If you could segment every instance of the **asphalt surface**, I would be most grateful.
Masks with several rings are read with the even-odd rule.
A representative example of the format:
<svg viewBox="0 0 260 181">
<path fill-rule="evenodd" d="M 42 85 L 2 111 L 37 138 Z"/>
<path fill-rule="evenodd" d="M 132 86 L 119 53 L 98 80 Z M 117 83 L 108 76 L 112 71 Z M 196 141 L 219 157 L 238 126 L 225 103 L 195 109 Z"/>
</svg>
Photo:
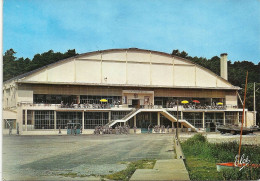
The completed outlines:
<svg viewBox="0 0 260 181">
<path fill-rule="evenodd" d="M 73 136 L 69 135 L 55 136 L 17 136 L 13 135 L 9 136 L 3 136 L 3 178 L 6 180 L 73 180 L 99 179 L 98 175 L 105 175 L 120 171 L 126 168 L 126 162 L 131 161 L 145 159 L 157 159 L 164 160 L 173 158 L 173 141 L 172 143 L 173 137 L 171 134 L 140 134 L 136 135 L 89 135 Z M 76 178 L 69 177 L 65 177 L 64 174 L 74 174 L 78 174 Z"/>
</svg>

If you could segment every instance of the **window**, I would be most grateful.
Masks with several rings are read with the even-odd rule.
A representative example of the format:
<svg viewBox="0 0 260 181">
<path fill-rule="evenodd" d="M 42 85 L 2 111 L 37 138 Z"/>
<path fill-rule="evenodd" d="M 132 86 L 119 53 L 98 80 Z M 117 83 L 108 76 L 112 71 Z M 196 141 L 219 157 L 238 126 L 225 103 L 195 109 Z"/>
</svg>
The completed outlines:
<svg viewBox="0 0 260 181">
<path fill-rule="evenodd" d="M 35 129 L 54 129 L 54 111 L 35 111 L 35 117 L 34 115 L 35 121 Z"/>
<path fill-rule="evenodd" d="M 67 129 L 67 124 L 70 123 L 78 123 L 82 124 L 82 113 L 80 112 L 57 112 L 56 115 L 57 128 L 58 130 L 60 126 L 61 129 Z"/>
<path fill-rule="evenodd" d="M 102 126 L 108 123 L 109 119 L 109 113 L 107 112 L 85 112 L 84 115 L 85 123 L 84 128 L 87 129 L 93 129 L 97 126 Z"/>
</svg>

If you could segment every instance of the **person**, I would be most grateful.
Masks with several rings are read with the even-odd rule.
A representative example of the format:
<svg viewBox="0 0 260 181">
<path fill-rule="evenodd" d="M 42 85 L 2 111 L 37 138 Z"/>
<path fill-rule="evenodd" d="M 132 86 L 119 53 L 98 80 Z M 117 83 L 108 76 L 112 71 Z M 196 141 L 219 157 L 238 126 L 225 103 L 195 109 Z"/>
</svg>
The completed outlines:
<svg viewBox="0 0 260 181">
<path fill-rule="evenodd" d="M 134 128 L 134 132 L 136 135 L 136 131 L 137 127 L 136 126 L 132 127 Z"/>
<path fill-rule="evenodd" d="M 9 125 L 9 135 L 12 135 L 12 127 L 13 126 Z"/>
<path fill-rule="evenodd" d="M 149 125 L 148 128 L 148 133 L 150 133 L 150 126 L 152 125 Z"/>
<path fill-rule="evenodd" d="M 75 124 L 74 129 L 74 134 L 76 137 L 77 131 L 76 133 L 77 126 Z"/>
<path fill-rule="evenodd" d="M 167 133 L 169 133 L 169 124 L 167 127 Z"/>
<path fill-rule="evenodd" d="M 80 130 L 81 135 L 82 133 L 82 129 L 83 129 L 81 125 Z"/>
<path fill-rule="evenodd" d="M 59 134 L 61 134 L 61 127 L 59 125 Z"/>
<path fill-rule="evenodd" d="M 17 135 L 19 135 L 19 124 L 17 124 Z"/>
<path fill-rule="evenodd" d="M 73 126 L 71 126 L 71 134 L 73 134 Z"/>
</svg>

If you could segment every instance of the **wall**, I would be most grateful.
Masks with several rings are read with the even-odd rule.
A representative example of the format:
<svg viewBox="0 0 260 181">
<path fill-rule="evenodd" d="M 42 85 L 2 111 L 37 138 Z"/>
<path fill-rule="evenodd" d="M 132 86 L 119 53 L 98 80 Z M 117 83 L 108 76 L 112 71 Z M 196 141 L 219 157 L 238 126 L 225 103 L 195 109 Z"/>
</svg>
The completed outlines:
<svg viewBox="0 0 260 181">
<path fill-rule="evenodd" d="M 247 117 L 246 122 L 247 124 L 246 125 L 247 127 L 254 126 L 254 116 L 253 111 L 248 111 L 246 114 Z"/>
<path fill-rule="evenodd" d="M 118 50 L 114 51 L 98 52 L 84 55 L 59 62 L 24 78 L 22 81 L 29 82 L 78 83 L 80 83 L 114 85 L 122 85 L 168 87 L 201 87 L 199 88 L 208 87 L 214 88 L 219 87 L 231 88 L 232 85 L 220 77 L 210 71 L 181 58 L 173 57 L 169 55 L 160 53 L 138 50 Z"/>
</svg>

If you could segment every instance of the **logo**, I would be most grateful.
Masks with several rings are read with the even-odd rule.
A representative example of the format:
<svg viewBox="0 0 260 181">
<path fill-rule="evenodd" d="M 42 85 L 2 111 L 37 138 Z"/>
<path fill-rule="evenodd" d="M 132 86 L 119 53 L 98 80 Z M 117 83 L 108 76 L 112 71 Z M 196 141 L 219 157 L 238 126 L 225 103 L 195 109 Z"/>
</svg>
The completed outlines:
<svg viewBox="0 0 260 181">
<path fill-rule="evenodd" d="M 235 158 L 234 166 L 240 166 L 242 167 L 238 170 L 240 171 L 251 162 L 250 161 L 248 158 L 248 155 L 245 159 L 244 157 L 245 157 L 244 153 L 239 160 L 239 155 L 236 155 Z"/>
</svg>

